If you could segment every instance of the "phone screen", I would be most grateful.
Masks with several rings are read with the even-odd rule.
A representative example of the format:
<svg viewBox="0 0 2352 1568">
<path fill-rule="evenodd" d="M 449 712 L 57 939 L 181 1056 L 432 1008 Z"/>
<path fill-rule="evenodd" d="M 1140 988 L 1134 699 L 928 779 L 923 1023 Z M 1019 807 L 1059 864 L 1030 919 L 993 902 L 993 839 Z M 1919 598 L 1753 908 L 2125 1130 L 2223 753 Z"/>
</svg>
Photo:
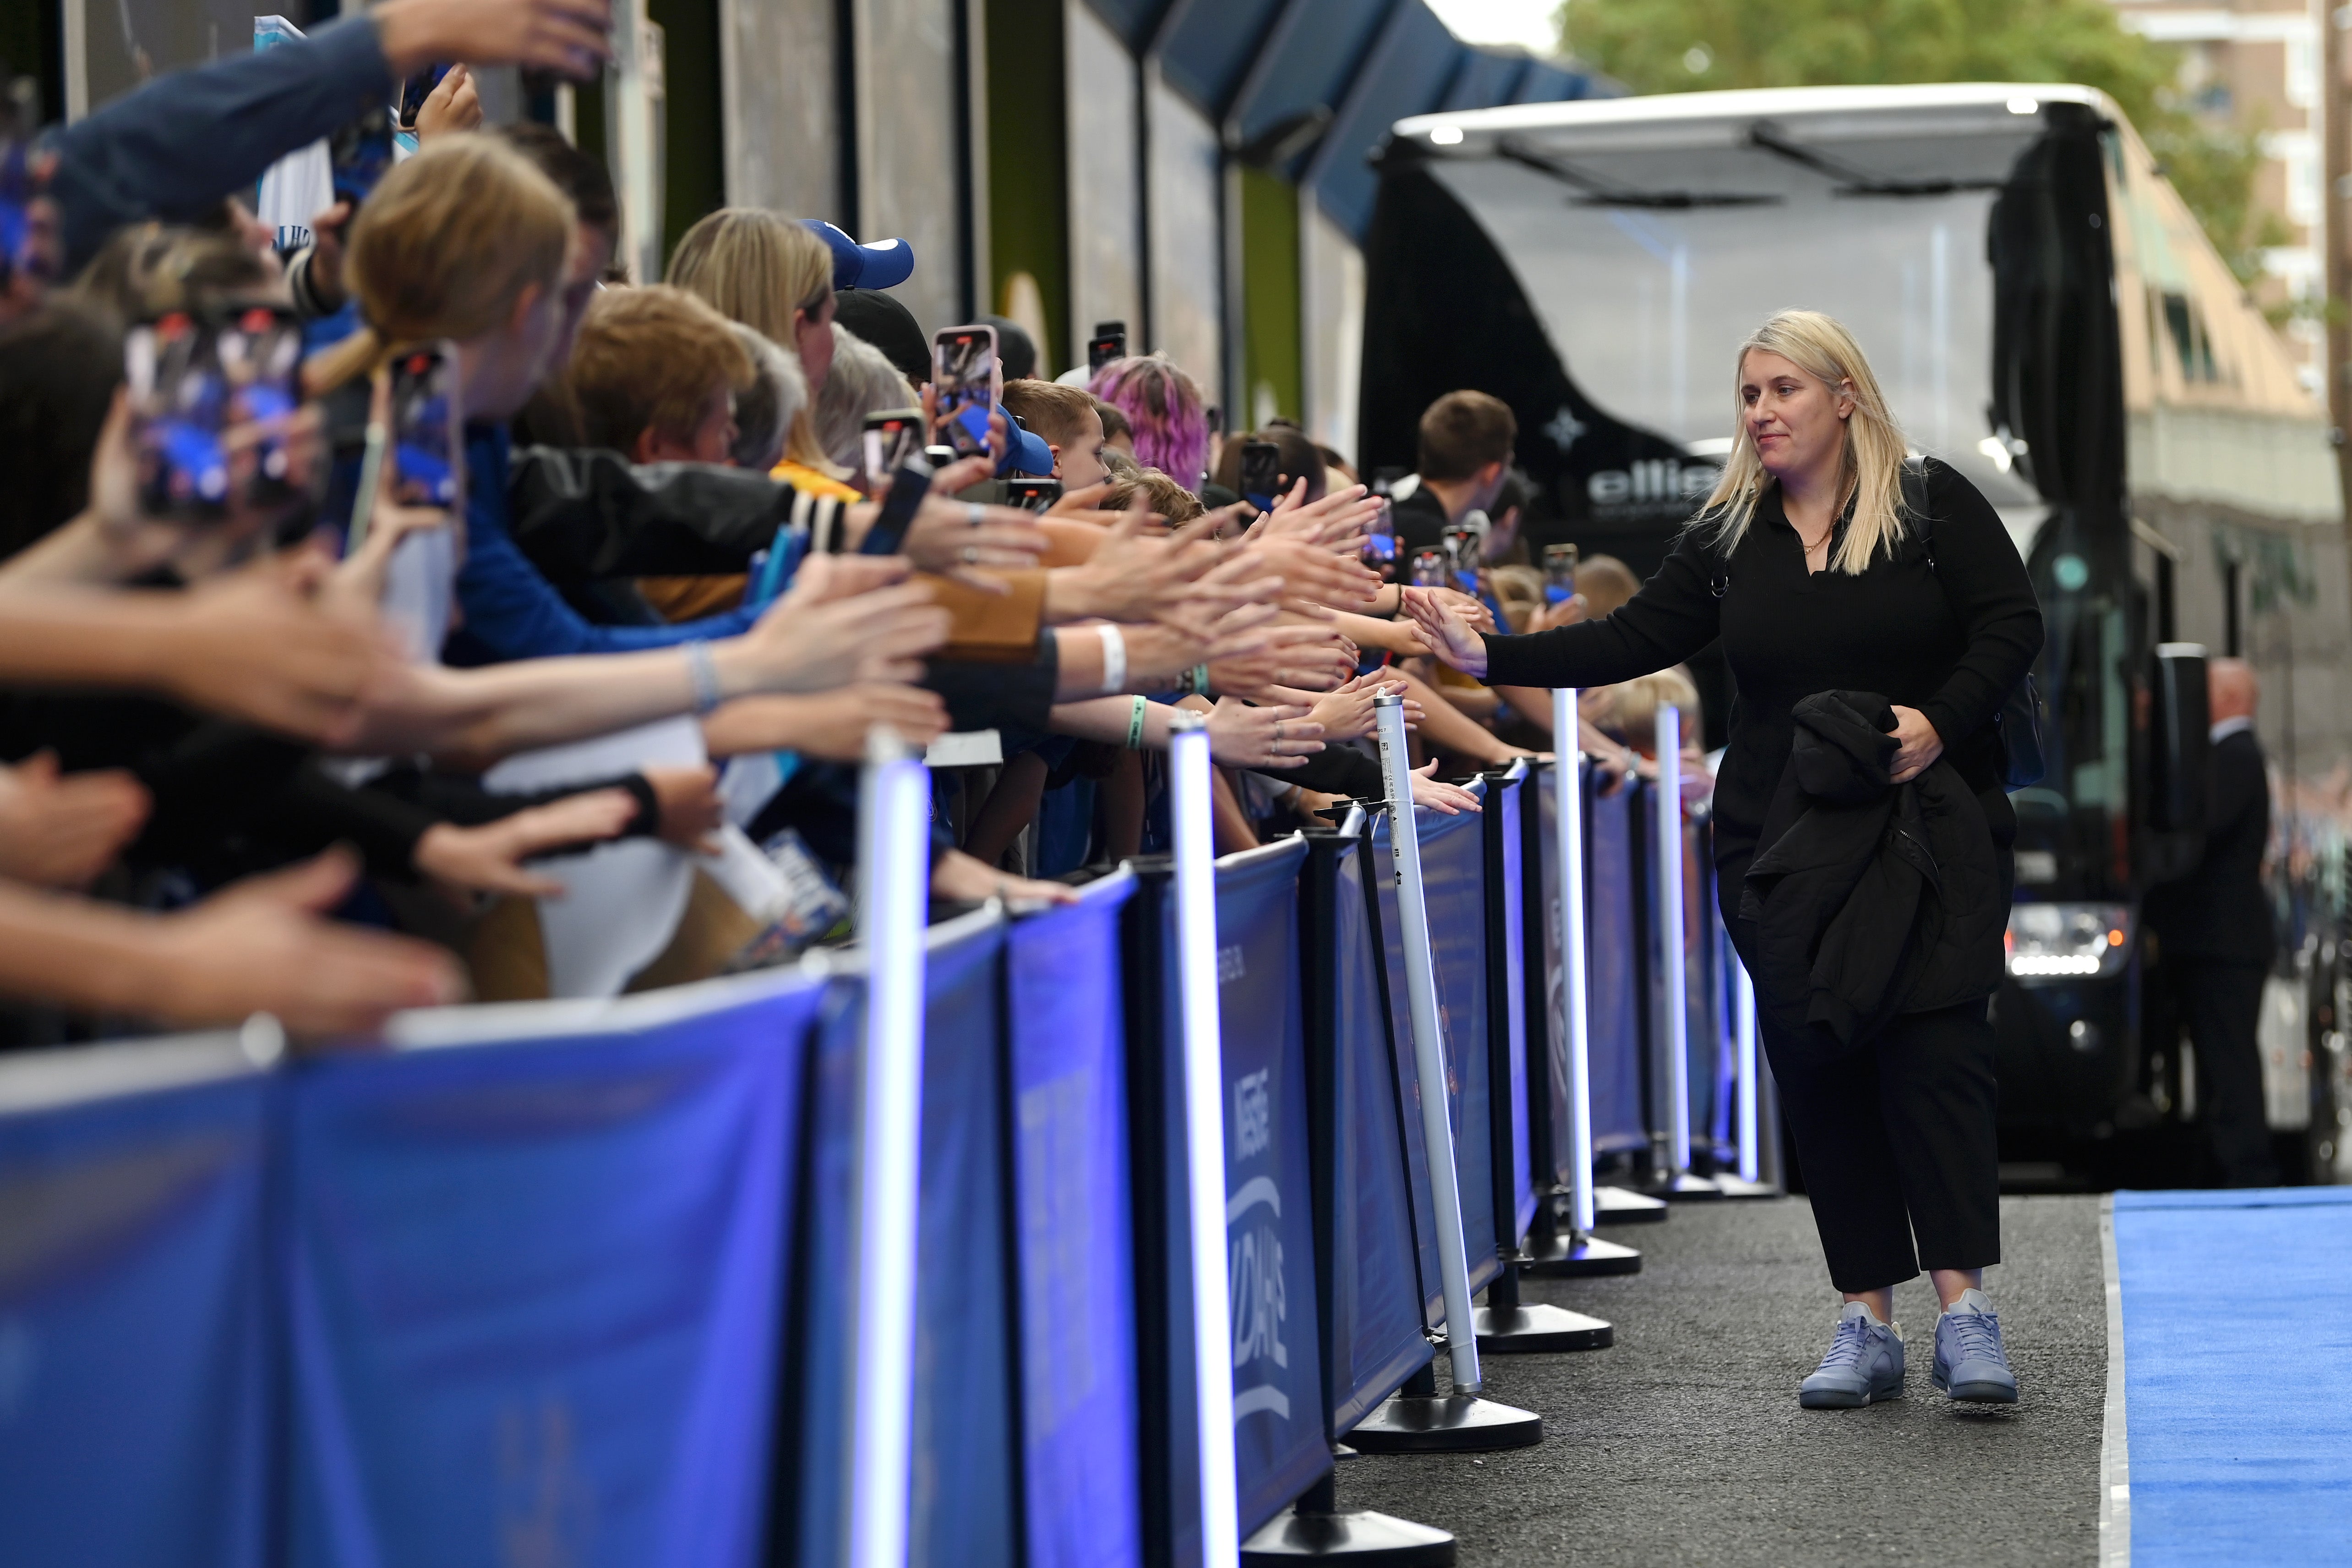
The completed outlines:
<svg viewBox="0 0 2352 1568">
<path fill-rule="evenodd" d="M 1479 593 L 1479 574 L 1482 536 L 1471 529 L 1451 526 L 1443 532 L 1443 551 L 1451 573 L 1451 585 L 1475 596 Z"/>
<path fill-rule="evenodd" d="M 403 86 L 398 122 L 403 128 L 415 129 L 423 104 L 451 68 L 444 63 L 429 66 L 407 78 Z"/>
<path fill-rule="evenodd" d="M 125 377 L 132 412 L 139 506 L 145 516 L 183 521 L 210 521 L 226 515 L 230 499 L 230 468 L 224 436 L 229 415 L 227 390 L 217 358 L 215 335 L 185 312 L 173 312 L 130 329 L 125 339 Z"/>
<path fill-rule="evenodd" d="M 1104 365 L 1127 356 L 1127 330 L 1124 321 L 1106 321 L 1096 324 L 1096 334 L 1088 342 L 1088 370 L 1090 374 L 1099 371 Z"/>
<path fill-rule="evenodd" d="M 1060 500 L 1065 489 L 1062 481 L 1052 478 L 1015 477 L 1007 482 L 1007 505 L 1042 513 Z"/>
<path fill-rule="evenodd" d="M 1270 510 L 1281 488 L 1281 451 L 1278 446 L 1272 442 L 1250 441 L 1244 444 L 1239 478 L 1239 490 L 1242 497 L 1260 510 Z"/>
<path fill-rule="evenodd" d="M 422 345 L 396 355 L 391 367 L 393 491 L 403 502 L 449 509 L 461 505 L 464 473 L 460 438 L 462 426 L 457 398 L 457 371 L 454 353 L 446 345 Z"/>
<path fill-rule="evenodd" d="M 300 403 L 299 374 L 303 345 L 301 327 L 294 313 L 282 306 L 257 304 L 232 310 L 215 331 L 215 355 L 222 375 L 228 423 L 251 422 L 265 427 L 255 449 L 255 466 L 247 483 L 247 494 L 256 503 L 269 504 L 290 499 L 298 489 L 284 427 Z"/>
<path fill-rule="evenodd" d="M 392 128 L 384 110 L 373 107 L 332 133 L 329 142 L 332 189 L 335 198 L 357 207 L 373 189 L 393 163 Z"/>
<path fill-rule="evenodd" d="M 1573 598 L 1576 593 L 1576 574 L 1580 555 L 1579 545 L 1569 543 L 1546 546 L 1542 554 L 1546 579 L 1546 596 L 1549 603 L 1560 604 Z"/>
<path fill-rule="evenodd" d="M 911 458 L 897 468 L 877 520 L 861 542 L 859 553 L 873 555 L 897 554 L 907 531 L 929 487 L 932 471 L 929 464 L 919 458 Z"/>
<path fill-rule="evenodd" d="M 919 455 L 924 441 L 923 417 L 919 409 L 882 411 L 866 416 L 863 424 L 864 471 L 869 487 L 903 466 L 908 458 Z"/>
<path fill-rule="evenodd" d="M 933 387 L 935 395 L 934 429 L 939 443 L 951 447 L 960 457 L 982 454 L 987 449 L 988 420 L 996 401 L 997 344 L 994 329 L 982 324 L 945 329 L 934 340 Z"/>
<path fill-rule="evenodd" d="M 1387 580 L 1392 575 L 1398 545 L 1395 531 L 1393 505 L 1386 496 L 1379 497 L 1380 510 L 1368 525 L 1361 552 L 1362 562 Z"/>
<path fill-rule="evenodd" d="M 1432 587 L 1450 586 L 1448 561 L 1445 552 L 1440 550 L 1424 549 L 1416 552 L 1412 558 L 1412 582 L 1414 586 Z"/>
</svg>

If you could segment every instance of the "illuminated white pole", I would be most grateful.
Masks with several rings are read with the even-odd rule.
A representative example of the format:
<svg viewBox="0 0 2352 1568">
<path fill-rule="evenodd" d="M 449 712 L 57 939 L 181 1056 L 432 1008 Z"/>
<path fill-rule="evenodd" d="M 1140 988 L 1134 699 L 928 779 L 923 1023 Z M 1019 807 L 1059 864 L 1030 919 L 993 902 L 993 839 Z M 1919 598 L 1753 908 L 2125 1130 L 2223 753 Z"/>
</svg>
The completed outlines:
<svg viewBox="0 0 2352 1568">
<path fill-rule="evenodd" d="M 1658 785 L 1656 792 L 1656 855 L 1659 930 L 1661 939 L 1669 1106 L 1668 1133 L 1671 1170 L 1677 1178 L 1689 1170 L 1691 1143 L 1687 1045 L 1687 1003 L 1684 941 L 1683 872 L 1679 712 L 1671 703 L 1661 703 L 1656 710 L 1655 732 Z"/>
<path fill-rule="evenodd" d="M 866 971 L 866 1028 L 857 1068 L 854 1186 L 854 1298 L 849 1316 L 852 1373 L 847 1561 L 855 1568 L 903 1568 L 908 1552 L 914 1378 L 918 1195 L 924 1041 L 925 931 L 928 907 L 929 793 L 927 768 L 893 731 L 878 725 L 870 731 L 859 806 L 859 933 Z"/>
<path fill-rule="evenodd" d="M 1590 1100 L 1589 1030 L 1590 1025 L 1582 842 L 1582 795 L 1576 688 L 1560 688 L 1551 690 L 1555 765 L 1557 881 L 1559 900 L 1558 925 L 1565 974 L 1570 1137 L 1570 1189 L 1572 1229 L 1578 1237 L 1588 1235 L 1597 1224 Z"/>
<path fill-rule="evenodd" d="M 1391 850 L 1398 885 L 1409 1003 L 1446 1317 L 1446 1341 L 1456 1393 L 1476 1395 L 1482 1389 L 1451 1121 L 1432 944 L 1427 921 L 1402 696 L 1381 695 L 1373 703 L 1391 827 Z"/>
<path fill-rule="evenodd" d="M 1170 765 L 1177 931 L 1176 973 L 1181 1020 L 1200 1483 L 1204 1568 L 1235 1568 L 1240 1552 L 1229 1310 L 1223 1064 L 1217 973 L 1210 740 L 1202 716 L 1181 710 L 1171 719 Z"/>
<path fill-rule="evenodd" d="M 1735 955 L 1733 959 L 1737 1068 L 1737 1129 L 1738 1175 L 1743 1182 L 1759 1183 L 1760 1167 L 1758 1119 L 1758 1041 L 1755 994 L 1752 981 L 1742 962 Z"/>
</svg>

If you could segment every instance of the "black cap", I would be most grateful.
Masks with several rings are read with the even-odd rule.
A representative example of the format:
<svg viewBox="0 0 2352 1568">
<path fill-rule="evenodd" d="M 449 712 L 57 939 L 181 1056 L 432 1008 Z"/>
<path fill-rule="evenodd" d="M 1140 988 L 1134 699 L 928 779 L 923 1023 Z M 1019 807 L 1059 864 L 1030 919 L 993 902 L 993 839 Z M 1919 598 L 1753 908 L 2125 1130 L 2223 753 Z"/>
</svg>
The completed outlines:
<svg viewBox="0 0 2352 1568">
<path fill-rule="evenodd" d="M 1037 353 L 1034 341 L 1020 324 L 1005 317 L 995 315 L 982 315 L 978 322 L 994 327 L 998 334 L 999 358 L 1006 381 L 1034 376 L 1037 369 Z"/>
<path fill-rule="evenodd" d="M 905 304 L 886 292 L 854 288 L 836 291 L 836 321 L 846 330 L 879 351 L 911 383 L 919 386 L 931 380 L 929 341 Z"/>
</svg>

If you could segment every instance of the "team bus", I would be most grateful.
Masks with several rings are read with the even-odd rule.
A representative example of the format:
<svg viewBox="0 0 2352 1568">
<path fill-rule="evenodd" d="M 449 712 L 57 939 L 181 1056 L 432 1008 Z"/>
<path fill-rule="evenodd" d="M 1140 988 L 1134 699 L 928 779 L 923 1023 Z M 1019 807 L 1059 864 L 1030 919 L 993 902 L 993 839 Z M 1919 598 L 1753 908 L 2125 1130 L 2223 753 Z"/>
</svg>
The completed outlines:
<svg viewBox="0 0 2352 1568">
<path fill-rule="evenodd" d="M 1568 541 L 1649 574 L 1712 484 L 1733 433 L 1733 346 L 1778 308 L 1818 308 L 1845 321 L 1865 347 L 1913 447 L 1955 465 L 1992 500 L 2029 567 L 2044 609 L 2045 777 L 2014 795 L 2020 821 L 2008 982 L 1998 998 L 2004 1162 L 2091 1175 L 2146 1174 L 2147 1151 L 2184 1148 L 2194 1093 L 2175 1046 L 2142 1026 L 2143 892 L 2193 862 L 2201 847 L 2204 651 L 2252 658 L 2265 682 L 2258 734 L 2288 780 L 2323 776 L 2352 754 L 2343 499 L 2328 422 L 2276 331 L 2237 282 L 2113 101 L 2078 86 L 1966 84 L 1721 92 L 1523 106 L 1402 121 L 1379 155 L 1382 185 L 1368 239 L 1360 447 L 1371 468 L 1411 468 L 1418 412 L 1444 390 L 1481 387 L 1511 404 L 1520 425 L 1518 458 L 1541 496 L 1530 538 Z M 1697 661 L 1711 744 L 1721 744 L 1728 678 L 1715 657 Z"/>
</svg>

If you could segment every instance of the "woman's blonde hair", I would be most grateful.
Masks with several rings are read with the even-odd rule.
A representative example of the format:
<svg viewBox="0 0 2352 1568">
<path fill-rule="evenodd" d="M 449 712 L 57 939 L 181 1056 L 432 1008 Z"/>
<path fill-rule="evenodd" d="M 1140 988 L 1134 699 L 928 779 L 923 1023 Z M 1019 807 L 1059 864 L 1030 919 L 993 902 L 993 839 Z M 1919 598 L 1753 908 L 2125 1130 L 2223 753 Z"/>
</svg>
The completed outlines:
<svg viewBox="0 0 2352 1568">
<path fill-rule="evenodd" d="M 386 174 L 362 206 L 349 236 L 345 275 L 364 324 L 362 330 L 320 355 L 310 373 L 313 385 L 325 390 L 371 372 L 392 347 L 438 338 L 464 340 L 483 336 L 504 324 L 526 288 L 560 288 L 576 220 L 572 203 L 535 164 L 498 137 L 469 133 L 440 137 Z"/>
<path fill-rule="evenodd" d="M 834 262 L 831 248 L 811 230 L 784 215 L 760 208 L 722 208 L 701 218 L 683 236 L 669 260 L 664 281 L 698 295 L 728 317 L 753 327 L 788 350 L 793 346 L 792 315 L 796 309 L 813 317 L 833 294 Z"/>
<path fill-rule="evenodd" d="M 1771 479 L 1762 467 L 1739 395 L 1745 361 L 1749 353 L 1762 350 L 1783 357 L 1854 405 L 1845 425 L 1842 495 L 1852 500 L 1853 516 L 1829 565 L 1850 575 L 1864 573 L 1883 547 L 1891 554 L 1905 530 L 1901 475 L 1907 447 L 1862 349 L 1842 323 L 1821 312 L 1793 310 L 1775 313 L 1740 345 L 1734 362 L 1735 444 L 1722 474 L 1693 525 L 1715 525 L 1715 544 L 1726 558 L 1738 547 Z"/>
<path fill-rule="evenodd" d="M 1656 748 L 1656 714 L 1662 707 L 1673 707 L 1680 715 L 1679 733 L 1685 745 L 1697 741 L 1702 719 L 1701 700 L 1695 683 L 1685 668 L 1679 665 L 1610 687 L 1613 724 L 1629 744 L 1654 754 Z"/>
<path fill-rule="evenodd" d="M 768 209 L 732 207 L 714 211 L 694 224 L 680 239 L 667 264 L 665 281 L 698 295 L 730 319 L 751 327 L 790 353 L 799 352 L 792 323 L 795 310 L 813 318 L 833 295 L 834 259 L 830 246 L 797 220 Z M 804 408 L 789 426 L 786 451 L 791 459 L 838 476 L 816 434 L 812 410 Z"/>
</svg>

